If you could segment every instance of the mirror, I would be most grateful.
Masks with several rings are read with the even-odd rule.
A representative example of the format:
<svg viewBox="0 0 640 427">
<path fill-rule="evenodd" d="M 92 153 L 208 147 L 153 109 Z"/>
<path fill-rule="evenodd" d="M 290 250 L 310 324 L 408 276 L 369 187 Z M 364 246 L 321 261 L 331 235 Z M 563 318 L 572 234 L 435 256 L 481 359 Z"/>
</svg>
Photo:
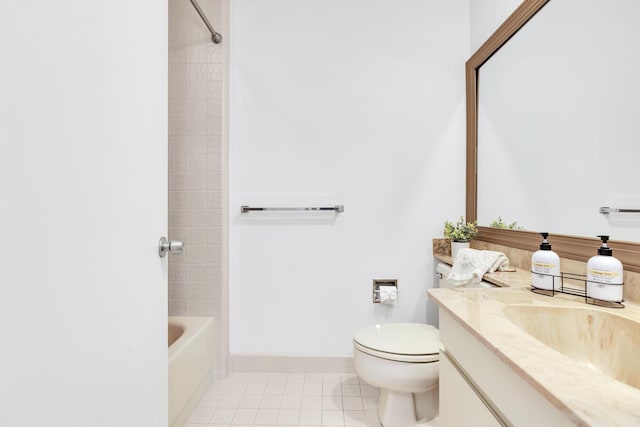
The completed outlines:
<svg viewBox="0 0 640 427">
<path fill-rule="evenodd" d="M 548 231 L 554 235 L 554 250 L 560 244 L 560 256 L 583 260 L 594 254 L 598 244 L 592 237 L 598 234 L 610 234 L 617 241 L 640 241 L 640 213 L 624 213 L 600 214 L 599 207 L 640 209 L 640 193 L 636 184 L 635 165 L 640 155 L 640 119 L 640 80 L 635 75 L 640 66 L 640 27 L 635 24 L 635 17 L 640 16 L 640 2 L 625 0 L 613 2 L 571 0 L 526 0 L 467 63 L 467 219 L 477 219 L 481 226 L 480 239 L 531 250 L 537 248 L 539 237 L 535 232 Z M 627 269 L 640 271 L 639 244 L 618 242 L 612 245 Z M 531 232 L 509 231 L 487 227 L 499 217 L 508 223 L 515 221 Z"/>
<path fill-rule="evenodd" d="M 514 221 L 527 229 L 588 236 L 608 234 L 619 240 L 640 241 L 640 213 L 600 213 L 600 207 L 624 208 L 640 210 L 640 192 L 637 185 L 636 169 L 640 153 L 640 102 L 640 79 L 636 76 L 640 65 L 640 29 L 634 17 L 640 17 L 640 2 L 620 0 L 613 2 L 574 0 L 551 0 L 478 70 L 478 137 L 477 218 L 479 224 L 488 226 L 500 216 L 507 223 Z"/>
</svg>

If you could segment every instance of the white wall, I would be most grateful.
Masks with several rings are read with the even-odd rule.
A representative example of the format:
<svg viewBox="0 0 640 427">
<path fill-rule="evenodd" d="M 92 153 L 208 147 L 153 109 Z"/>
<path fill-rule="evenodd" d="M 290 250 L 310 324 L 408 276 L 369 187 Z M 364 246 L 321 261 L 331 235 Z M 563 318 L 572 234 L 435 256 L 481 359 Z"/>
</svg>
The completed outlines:
<svg viewBox="0 0 640 427">
<path fill-rule="evenodd" d="M 1 297 L 0 302 L 0 333 L 3 342 L 0 357 L 0 427 L 59 426 L 150 427 L 167 426 L 167 320 L 166 259 L 158 258 L 157 241 L 167 228 L 167 1 L 143 0 L 117 0 L 105 2 L 35 0 L 27 2 L 0 2 L 0 198 L 0 220 L 3 242 L 0 246 Z"/>
<path fill-rule="evenodd" d="M 522 0 L 474 0 L 470 2 L 471 8 L 471 53 L 475 52 L 495 31 L 522 2 Z"/>
<path fill-rule="evenodd" d="M 230 204 L 230 319 L 231 353 L 310 355 L 350 355 L 352 334 L 358 328 L 385 320 L 425 322 L 427 301 L 426 290 L 433 285 L 431 238 L 441 236 L 443 222 L 464 213 L 464 63 L 469 55 L 469 1 L 364 1 L 234 0 L 231 5 Z M 239 214 L 240 204 L 297 205 L 322 203 L 344 203 L 346 212 L 335 216 L 303 215 Z M 374 277 L 390 277 L 399 279 L 399 304 L 392 308 L 371 303 L 371 282 Z"/>
</svg>

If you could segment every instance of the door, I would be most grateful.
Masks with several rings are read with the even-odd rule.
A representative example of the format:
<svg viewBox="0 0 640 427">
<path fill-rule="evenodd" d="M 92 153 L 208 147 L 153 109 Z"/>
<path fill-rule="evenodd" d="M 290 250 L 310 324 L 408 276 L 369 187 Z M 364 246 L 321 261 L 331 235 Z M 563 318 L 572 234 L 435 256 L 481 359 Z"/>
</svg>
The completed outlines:
<svg viewBox="0 0 640 427">
<path fill-rule="evenodd" d="M 0 244 L 0 427 L 69 426 L 131 426 L 158 427 L 167 426 L 167 258 L 159 259 L 156 244 L 167 228 L 167 3 L 159 0 L 112 0 L 105 2 L 78 0 L 0 1 L 0 230 L 4 243 Z"/>
</svg>

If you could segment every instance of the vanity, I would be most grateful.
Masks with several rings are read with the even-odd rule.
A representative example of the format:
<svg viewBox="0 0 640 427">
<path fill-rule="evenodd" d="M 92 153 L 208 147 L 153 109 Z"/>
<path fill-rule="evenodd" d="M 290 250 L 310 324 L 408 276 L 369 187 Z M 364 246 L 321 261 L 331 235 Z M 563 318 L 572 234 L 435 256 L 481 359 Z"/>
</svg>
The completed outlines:
<svg viewBox="0 0 640 427">
<path fill-rule="evenodd" d="M 470 247 L 504 252 L 518 271 L 486 274 L 483 279 L 498 286 L 494 288 L 452 289 L 429 289 L 429 298 L 438 304 L 440 337 L 443 347 L 440 359 L 440 418 L 442 426 L 640 426 L 640 223 L 640 201 L 636 177 L 640 123 L 635 118 L 640 108 L 640 87 L 638 80 L 640 33 L 636 18 L 640 15 L 639 2 L 591 2 L 552 0 L 525 0 L 466 63 L 467 146 L 466 181 L 466 221 L 478 221 L 479 232 Z M 540 231 L 549 231 L 554 250 L 561 258 L 560 271 L 584 276 L 587 259 L 596 254 L 598 233 L 612 235 L 611 249 L 624 266 L 624 308 L 605 308 L 587 304 L 584 297 L 558 293 L 551 297 L 531 292 L 531 254 L 538 248 Z M 434 257 L 451 265 L 453 260 L 434 242 Z M 487 226 L 503 220 L 526 228 L 509 229 Z M 600 164 L 612 165 L 604 179 L 596 179 Z"/>
<path fill-rule="evenodd" d="M 530 289 L 530 276 L 526 262 L 532 252 L 481 242 L 472 242 L 472 248 L 504 251 L 517 268 L 515 272 L 499 272 L 485 275 L 484 280 L 494 283 L 496 288 L 452 289 L 431 289 L 428 296 L 439 305 L 440 339 L 444 347 L 440 359 L 440 419 L 444 426 L 629 426 L 640 425 L 640 364 L 636 359 L 640 345 L 640 303 L 625 300 L 625 309 L 604 308 L 584 303 L 584 299 L 573 295 L 557 294 L 552 297 L 533 293 Z M 563 259 L 563 268 L 575 270 L 583 267 L 582 263 Z M 639 286 L 637 273 L 629 273 L 626 278 L 628 284 Z M 438 260 L 451 263 L 450 255 L 434 253 Z"/>
</svg>

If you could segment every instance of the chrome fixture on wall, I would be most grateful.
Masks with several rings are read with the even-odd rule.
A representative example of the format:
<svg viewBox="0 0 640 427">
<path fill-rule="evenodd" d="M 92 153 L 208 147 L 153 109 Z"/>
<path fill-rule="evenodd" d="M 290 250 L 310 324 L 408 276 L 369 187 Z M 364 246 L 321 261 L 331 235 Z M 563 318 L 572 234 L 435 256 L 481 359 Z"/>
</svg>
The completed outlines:
<svg viewBox="0 0 640 427">
<path fill-rule="evenodd" d="M 205 24 L 210 32 L 211 34 L 213 44 L 220 44 L 222 41 L 222 35 L 215 31 L 215 30 L 198 3 L 197 0 L 190 0 L 190 1 Z"/>
<path fill-rule="evenodd" d="M 244 204 L 241 208 L 241 213 L 246 213 L 254 211 L 335 211 L 336 213 L 340 213 L 344 212 L 344 205 L 338 205 L 326 207 L 251 207 Z"/>
<path fill-rule="evenodd" d="M 601 207 L 599 208 L 599 212 L 600 214 L 621 213 L 640 213 L 640 209 L 615 208 L 607 207 Z"/>
</svg>

